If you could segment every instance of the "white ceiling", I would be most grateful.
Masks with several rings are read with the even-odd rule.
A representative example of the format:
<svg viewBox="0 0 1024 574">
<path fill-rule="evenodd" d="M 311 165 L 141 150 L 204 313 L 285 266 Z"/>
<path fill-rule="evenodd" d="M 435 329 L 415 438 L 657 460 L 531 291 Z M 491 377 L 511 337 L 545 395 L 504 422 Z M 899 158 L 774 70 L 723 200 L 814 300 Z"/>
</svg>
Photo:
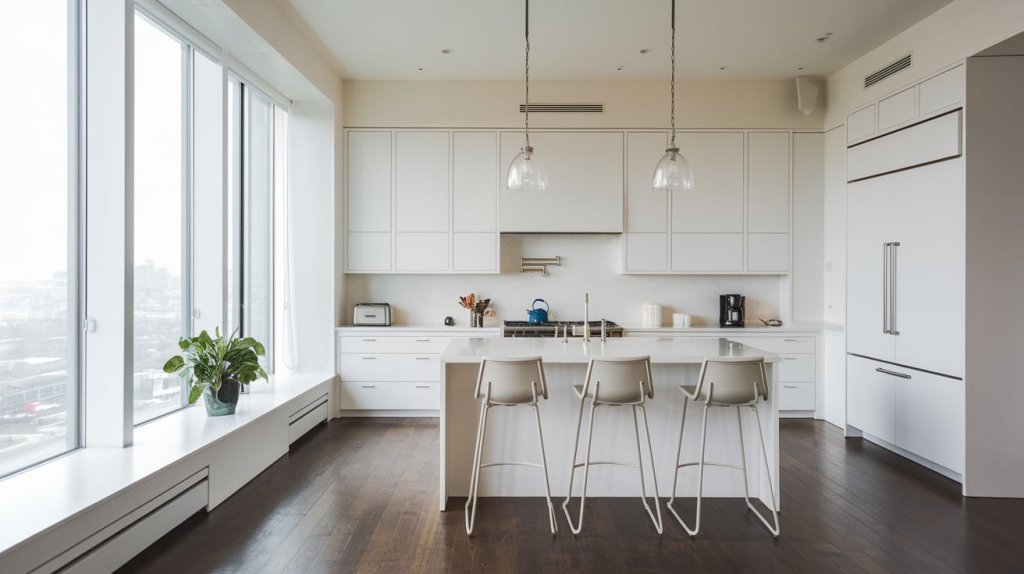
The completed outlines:
<svg viewBox="0 0 1024 574">
<path fill-rule="evenodd" d="M 946 0 L 677 0 L 677 58 L 679 75 L 692 77 L 773 78 L 828 75 L 950 2 Z M 524 1 L 504 0 L 287 0 L 332 54 L 344 79 L 516 79 L 523 76 Z M 664 78 L 668 76 L 670 0 L 531 0 L 531 77 L 546 79 L 619 79 Z M 815 39 L 831 32 L 831 39 L 821 44 Z M 645 56 L 638 53 L 645 47 L 652 51 Z"/>
</svg>

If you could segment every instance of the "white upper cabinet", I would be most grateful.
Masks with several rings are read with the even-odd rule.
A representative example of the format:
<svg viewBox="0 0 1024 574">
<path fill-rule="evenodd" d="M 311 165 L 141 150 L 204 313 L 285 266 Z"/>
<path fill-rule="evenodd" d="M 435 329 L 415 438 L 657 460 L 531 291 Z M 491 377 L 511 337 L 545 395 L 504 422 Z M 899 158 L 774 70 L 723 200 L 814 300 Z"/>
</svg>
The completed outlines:
<svg viewBox="0 0 1024 574">
<path fill-rule="evenodd" d="M 623 229 L 623 175 L 624 133 L 614 132 L 531 132 L 531 142 L 537 157 L 546 168 L 548 176 L 548 189 L 543 192 L 509 191 L 504 184 L 504 175 L 515 156 L 525 144 L 523 132 L 502 132 L 500 136 L 500 154 L 499 171 L 502 175 L 500 190 L 500 219 L 499 228 L 501 232 L 596 233 L 621 233 Z"/>
<path fill-rule="evenodd" d="M 790 224 L 790 134 L 783 132 L 753 132 L 748 135 L 748 194 L 747 205 L 748 231 L 754 233 L 788 233 Z"/>
<path fill-rule="evenodd" d="M 450 169 L 449 154 L 449 132 L 401 132 L 396 132 L 396 191 L 395 195 L 396 209 L 396 228 L 397 232 L 449 232 L 449 173 Z"/>
<path fill-rule="evenodd" d="M 849 144 L 873 135 L 876 131 L 876 105 L 872 104 L 861 109 L 848 114 L 846 123 L 847 139 Z"/>
<path fill-rule="evenodd" d="M 668 194 L 663 191 L 654 191 L 652 187 L 655 168 L 668 146 L 668 134 L 664 132 L 629 132 L 627 136 L 627 163 L 626 208 L 627 228 L 628 232 L 668 232 Z"/>
<path fill-rule="evenodd" d="M 672 231 L 676 233 L 693 232 L 704 232 L 719 233 L 744 231 L 744 134 L 740 132 L 691 132 L 677 134 L 676 140 L 681 153 L 689 160 L 694 176 L 694 189 L 690 191 L 672 192 Z"/>
<path fill-rule="evenodd" d="M 348 221 L 347 232 L 389 232 L 391 228 L 392 133 L 388 131 L 348 132 L 348 176 L 347 180 L 348 192 Z"/>
<path fill-rule="evenodd" d="M 955 107 L 964 100 L 964 86 L 965 82 L 963 65 L 959 65 L 930 78 L 921 83 L 919 87 L 919 111 L 922 116 Z"/>
<path fill-rule="evenodd" d="M 454 217 L 453 228 L 454 232 L 495 232 L 497 228 L 498 172 L 497 132 L 453 132 L 453 211 Z"/>
</svg>

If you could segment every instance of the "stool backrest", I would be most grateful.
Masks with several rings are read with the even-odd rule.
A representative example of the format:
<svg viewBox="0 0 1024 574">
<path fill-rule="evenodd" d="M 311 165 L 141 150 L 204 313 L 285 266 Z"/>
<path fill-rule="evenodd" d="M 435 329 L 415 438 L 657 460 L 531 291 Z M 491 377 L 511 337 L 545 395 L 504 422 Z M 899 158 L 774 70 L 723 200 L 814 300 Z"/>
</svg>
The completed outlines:
<svg viewBox="0 0 1024 574">
<path fill-rule="evenodd" d="M 489 389 L 491 402 L 511 404 L 533 403 L 534 399 L 534 383 L 536 383 L 536 392 L 538 397 L 548 398 L 548 391 L 541 357 L 515 358 L 484 358 L 481 362 L 474 398 L 482 398 Z"/>
<path fill-rule="evenodd" d="M 768 398 L 768 394 L 764 368 L 764 361 L 762 357 L 746 357 L 742 358 L 727 358 L 705 359 L 701 369 L 695 394 L 702 401 L 710 400 L 713 404 L 726 404 L 730 405 L 754 403 Z"/>
<path fill-rule="evenodd" d="M 600 402 L 625 404 L 642 402 L 644 397 L 653 398 L 654 392 L 649 356 L 639 357 L 591 359 L 584 384 L 583 396 L 587 396 L 596 390 L 595 399 Z"/>
</svg>

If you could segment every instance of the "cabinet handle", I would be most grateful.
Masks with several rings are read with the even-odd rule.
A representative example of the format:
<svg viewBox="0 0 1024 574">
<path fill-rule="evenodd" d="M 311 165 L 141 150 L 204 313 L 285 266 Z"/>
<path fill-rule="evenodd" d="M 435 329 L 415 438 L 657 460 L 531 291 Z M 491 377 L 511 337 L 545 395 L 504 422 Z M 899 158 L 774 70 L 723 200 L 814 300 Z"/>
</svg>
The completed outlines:
<svg viewBox="0 0 1024 574">
<path fill-rule="evenodd" d="M 414 359 L 419 360 L 430 360 L 430 357 L 417 357 Z"/>
<path fill-rule="evenodd" d="M 376 388 L 376 386 L 374 385 L 361 385 L 362 388 Z"/>
<path fill-rule="evenodd" d="M 888 242 L 883 243 L 883 275 L 882 279 L 883 283 L 882 311 L 883 315 L 882 320 L 882 330 L 883 334 L 890 334 L 889 321 L 890 317 L 889 308 L 889 300 L 891 292 L 890 285 L 890 250 L 891 244 Z"/>
<path fill-rule="evenodd" d="M 783 385 L 783 388 L 790 389 L 797 389 L 798 387 L 794 385 Z"/>
<path fill-rule="evenodd" d="M 906 374 L 893 371 L 879 367 L 875 369 L 877 372 L 897 377 L 905 379 L 912 379 L 911 375 Z"/>
<path fill-rule="evenodd" d="M 365 338 L 361 340 L 364 342 L 375 342 L 378 340 L 374 338 Z"/>
<path fill-rule="evenodd" d="M 433 340 L 431 339 L 416 339 L 416 342 L 430 342 Z"/>
<path fill-rule="evenodd" d="M 784 342 L 798 342 L 798 340 L 796 339 L 783 339 Z"/>
<path fill-rule="evenodd" d="M 900 242 L 892 242 L 891 262 L 892 268 L 890 283 L 891 283 L 890 310 L 890 334 L 897 336 L 901 335 L 898 328 L 898 249 L 901 245 Z"/>
<path fill-rule="evenodd" d="M 430 388 L 429 385 L 415 385 L 415 388 L 424 389 L 428 389 Z"/>
<path fill-rule="evenodd" d="M 794 361 L 799 359 L 795 357 L 794 357 L 783 357 L 783 360 L 790 361 Z"/>
<path fill-rule="evenodd" d="M 374 360 L 377 358 L 374 356 L 362 356 L 364 357 L 360 357 L 364 360 Z"/>
</svg>

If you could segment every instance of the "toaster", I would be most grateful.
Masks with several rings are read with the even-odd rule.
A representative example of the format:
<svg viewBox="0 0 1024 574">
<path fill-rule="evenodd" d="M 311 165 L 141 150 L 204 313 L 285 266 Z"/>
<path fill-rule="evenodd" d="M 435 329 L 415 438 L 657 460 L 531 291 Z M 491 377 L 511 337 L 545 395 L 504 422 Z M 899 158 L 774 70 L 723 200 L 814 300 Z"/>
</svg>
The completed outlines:
<svg viewBox="0 0 1024 574">
<path fill-rule="evenodd" d="M 390 326 L 392 322 L 391 307 L 389 303 L 359 303 L 354 306 L 353 326 Z"/>
</svg>

